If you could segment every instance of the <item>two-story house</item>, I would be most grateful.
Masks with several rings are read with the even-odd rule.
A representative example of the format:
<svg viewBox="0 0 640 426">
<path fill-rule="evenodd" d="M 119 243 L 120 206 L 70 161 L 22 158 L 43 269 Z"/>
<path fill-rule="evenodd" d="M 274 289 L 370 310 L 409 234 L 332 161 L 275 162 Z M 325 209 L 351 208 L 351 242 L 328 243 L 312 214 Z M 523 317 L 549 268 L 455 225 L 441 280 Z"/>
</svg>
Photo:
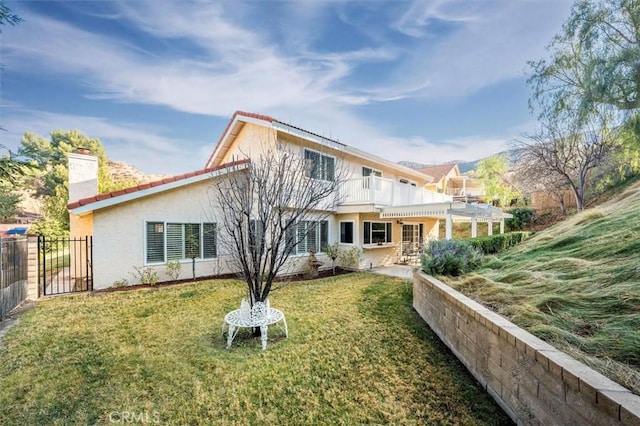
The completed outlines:
<svg viewBox="0 0 640 426">
<path fill-rule="evenodd" d="M 471 221 L 475 231 L 478 222 L 503 224 L 508 215 L 493 207 L 480 207 L 453 200 L 453 196 L 424 189 L 433 180 L 431 176 L 267 116 L 243 112 L 235 112 L 202 170 L 106 194 L 97 194 L 95 158 L 84 154 L 69 154 L 71 236 L 93 235 L 93 269 L 94 289 L 106 288 L 129 276 L 134 267 L 149 267 L 155 269 L 162 280 L 167 279 L 166 266 L 168 261 L 192 262 L 188 255 L 188 240 L 197 242 L 196 276 L 208 276 L 233 273 L 218 246 L 219 228 L 212 219 L 210 198 L 212 179 L 230 179 L 249 165 L 253 158 L 278 144 L 299 155 L 322 165 L 323 175 L 309 177 L 315 179 L 332 179 L 334 166 L 346 170 L 348 177 L 340 184 L 340 202 L 333 210 L 324 212 L 321 226 L 316 227 L 318 235 L 312 240 L 319 257 L 327 267 L 332 264 L 323 254 L 323 247 L 337 242 L 342 248 L 358 247 L 362 254 L 357 268 L 364 269 L 406 261 L 417 256 L 423 243 L 437 237 L 442 223 L 446 229 L 446 238 L 452 238 L 452 222 L 458 220 Z M 294 252 L 293 256 L 304 257 L 309 246 Z M 185 268 L 183 279 L 190 276 L 192 268 Z"/>
</svg>

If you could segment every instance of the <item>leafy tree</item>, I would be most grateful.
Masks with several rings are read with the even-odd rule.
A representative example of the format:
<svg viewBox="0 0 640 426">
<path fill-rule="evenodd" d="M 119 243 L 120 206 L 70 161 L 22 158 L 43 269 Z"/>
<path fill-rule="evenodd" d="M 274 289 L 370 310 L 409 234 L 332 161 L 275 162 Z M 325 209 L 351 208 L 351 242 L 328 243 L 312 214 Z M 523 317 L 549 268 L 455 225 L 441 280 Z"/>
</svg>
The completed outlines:
<svg viewBox="0 0 640 426">
<path fill-rule="evenodd" d="M 36 195 L 43 197 L 44 203 L 45 221 L 54 222 L 43 225 L 43 230 L 54 230 L 56 234 L 69 228 L 69 218 L 66 206 L 68 202 L 68 171 L 67 156 L 79 148 L 88 148 L 98 159 L 98 191 L 102 193 L 137 184 L 134 180 L 113 180 L 108 168 L 108 159 L 101 143 L 98 139 L 89 138 L 78 130 L 65 131 L 56 130 L 51 133 L 50 139 L 42 138 L 30 132 L 25 133 L 21 142 L 20 154 L 29 160 L 40 172 L 31 180 L 31 184 L 36 191 Z"/>
<path fill-rule="evenodd" d="M 509 158 L 507 154 L 499 154 L 485 159 L 478 162 L 475 171 L 475 176 L 483 182 L 485 189 L 485 194 L 486 201 L 501 206 L 505 206 L 510 205 L 512 201 L 520 198 L 520 193 L 512 181 L 512 177 L 509 172 Z"/>
<path fill-rule="evenodd" d="M 17 212 L 18 205 L 21 199 L 20 193 L 16 191 L 17 187 L 21 186 L 24 179 L 30 172 L 29 164 L 16 158 L 17 156 L 0 144 L 0 148 L 6 149 L 8 153 L 0 155 L 0 217 L 6 220 L 14 216 Z"/>
<path fill-rule="evenodd" d="M 214 216 L 220 228 L 219 243 L 221 251 L 230 256 L 230 266 L 239 271 L 242 279 L 246 282 L 251 305 L 259 301 L 265 301 L 270 293 L 276 275 L 292 264 L 288 261 L 295 247 L 307 238 L 309 232 L 315 232 L 315 226 L 298 226 L 307 222 L 323 220 L 337 204 L 337 190 L 342 181 L 336 162 L 317 164 L 301 156 L 299 152 L 292 152 L 278 144 L 261 155 L 253 156 L 248 166 L 244 163 L 231 167 L 228 174 L 214 180 L 211 203 Z"/>
<path fill-rule="evenodd" d="M 4 1 L 0 0 L 0 34 L 1 32 L 1 26 L 6 24 L 14 26 L 22 22 L 22 18 L 12 12 L 10 8 L 6 6 Z"/>
<path fill-rule="evenodd" d="M 27 175 L 30 167 L 28 163 L 17 158 L 17 156 L 2 145 L 0 145 L 0 149 L 4 149 L 8 152 L 0 155 L 0 183 L 5 183 L 13 186 L 17 186 L 20 179 Z"/>
<path fill-rule="evenodd" d="M 17 208 L 21 198 L 19 194 L 12 189 L 14 188 L 6 184 L 0 183 L 0 219 L 3 219 L 5 221 L 15 216 L 17 212 Z"/>
<path fill-rule="evenodd" d="M 569 17 L 562 27 L 562 32 L 555 36 L 547 48 L 551 53 L 550 58 L 529 62 L 532 72 L 529 82 L 533 89 L 533 94 L 529 104 L 533 107 L 540 107 L 540 117 L 553 117 L 560 111 L 570 111 L 579 122 L 603 106 L 610 106 L 619 111 L 636 111 L 640 106 L 639 90 L 640 86 L 640 35 L 640 3 L 636 0 L 578 0 L 573 6 Z"/>
</svg>

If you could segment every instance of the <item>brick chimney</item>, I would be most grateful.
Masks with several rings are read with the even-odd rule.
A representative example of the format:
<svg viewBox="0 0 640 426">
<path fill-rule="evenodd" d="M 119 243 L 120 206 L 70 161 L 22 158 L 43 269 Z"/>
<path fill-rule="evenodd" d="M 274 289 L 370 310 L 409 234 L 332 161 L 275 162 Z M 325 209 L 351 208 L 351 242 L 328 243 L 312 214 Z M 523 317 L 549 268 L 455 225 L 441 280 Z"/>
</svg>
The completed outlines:
<svg viewBox="0 0 640 426">
<path fill-rule="evenodd" d="M 68 153 L 68 160 L 69 184 L 69 202 L 73 202 L 85 198 L 97 195 L 98 191 L 98 161 L 97 157 L 90 155 L 90 151 L 86 148 L 78 148 L 75 153 Z"/>
</svg>

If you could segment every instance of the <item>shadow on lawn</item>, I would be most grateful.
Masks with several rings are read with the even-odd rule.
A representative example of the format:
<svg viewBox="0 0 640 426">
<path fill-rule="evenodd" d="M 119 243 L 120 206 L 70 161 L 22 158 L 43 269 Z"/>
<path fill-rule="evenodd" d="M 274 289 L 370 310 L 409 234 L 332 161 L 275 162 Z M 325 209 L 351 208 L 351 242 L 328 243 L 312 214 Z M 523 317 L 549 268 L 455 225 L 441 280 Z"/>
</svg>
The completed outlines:
<svg viewBox="0 0 640 426">
<path fill-rule="evenodd" d="M 493 422 L 500 425 L 513 425 L 510 419 L 458 359 L 430 328 L 413 308 L 413 294 L 412 283 L 398 279 L 397 286 L 403 286 L 400 290 L 389 282 L 389 278 L 376 278 L 363 292 L 363 296 L 359 303 L 359 311 L 362 316 L 384 324 L 387 329 L 399 331 L 383 337 L 387 341 L 382 346 L 386 348 L 388 357 L 394 359 L 401 357 L 413 357 L 417 355 L 402 350 L 403 340 L 410 337 L 426 342 L 425 354 L 427 359 L 424 374 L 424 385 L 428 392 L 441 396 L 436 404 L 446 411 L 449 405 L 456 402 L 448 397 L 453 389 L 465 404 L 469 404 L 479 417 Z"/>
</svg>

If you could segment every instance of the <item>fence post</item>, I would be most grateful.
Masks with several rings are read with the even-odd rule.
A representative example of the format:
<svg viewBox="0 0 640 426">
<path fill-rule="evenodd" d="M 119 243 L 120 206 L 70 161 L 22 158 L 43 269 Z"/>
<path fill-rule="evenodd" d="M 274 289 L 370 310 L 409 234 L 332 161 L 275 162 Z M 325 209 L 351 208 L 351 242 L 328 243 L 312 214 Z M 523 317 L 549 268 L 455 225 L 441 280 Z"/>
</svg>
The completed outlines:
<svg viewBox="0 0 640 426">
<path fill-rule="evenodd" d="M 28 285 L 27 298 L 31 300 L 35 300 L 39 298 L 40 294 L 39 287 L 39 276 L 38 253 L 39 247 L 37 235 L 28 235 L 28 266 L 27 277 Z"/>
</svg>

